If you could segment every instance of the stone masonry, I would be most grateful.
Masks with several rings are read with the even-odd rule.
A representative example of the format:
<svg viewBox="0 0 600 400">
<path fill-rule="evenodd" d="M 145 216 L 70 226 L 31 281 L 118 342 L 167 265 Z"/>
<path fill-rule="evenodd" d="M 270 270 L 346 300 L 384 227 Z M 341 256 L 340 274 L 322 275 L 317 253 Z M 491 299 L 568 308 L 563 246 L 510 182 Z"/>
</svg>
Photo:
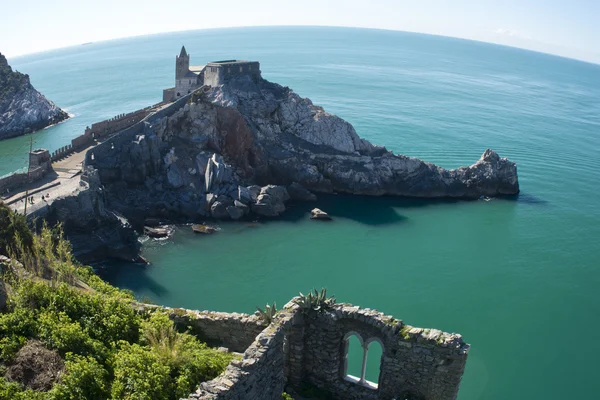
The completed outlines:
<svg viewBox="0 0 600 400">
<path fill-rule="evenodd" d="M 302 384 L 309 384 L 329 393 L 333 399 L 353 400 L 372 399 L 390 400 L 396 399 L 451 400 L 456 399 L 470 346 L 463 341 L 461 335 L 444 333 L 438 330 L 416 328 L 376 311 L 346 304 L 337 304 L 326 311 L 318 312 L 301 310 L 292 299 L 277 315 L 272 323 L 266 327 L 254 316 L 181 310 L 171 310 L 171 317 L 178 324 L 189 326 L 207 340 L 240 351 L 248 344 L 242 359 L 232 361 L 223 374 L 211 381 L 202 383 L 196 392 L 190 395 L 188 400 L 279 400 L 284 390 L 295 390 Z M 348 338 L 350 334 L 359 336 L 364 343 L 376 341 L 382 345 L 379 382 L 358 382 L 346 376 L 345 366 Z M 258 335 L 250 342 L 251 335 L 260 331 Z"/>
</svg>

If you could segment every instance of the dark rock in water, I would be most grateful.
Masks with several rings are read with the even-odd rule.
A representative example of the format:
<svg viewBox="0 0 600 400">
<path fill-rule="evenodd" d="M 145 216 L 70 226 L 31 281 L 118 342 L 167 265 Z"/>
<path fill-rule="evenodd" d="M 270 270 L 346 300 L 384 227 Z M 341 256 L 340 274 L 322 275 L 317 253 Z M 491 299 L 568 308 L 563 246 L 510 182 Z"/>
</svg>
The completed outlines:
<svg viewBox="0 0 600 400">
<path fill-rule="evenodd" d="M 256 214 L 269 217 L 274 217 L 278 216 L 285 211 L 285 201 L 289 200 L 289 196 L 286 189 L 281 186 L 269 185 L 262 188 L 257 198 L 255 203 L 251 205 L 251 210 Z"/>
<path fill-rule="evenodd" d="M 234 206 L 239 209 L 242 210 L 243 214 L 243 215 L 247 215 L 250 211 L 250 210 L 249 206 L 237 200 L 234 201 Z"/>
<path fill-rule="evenodd" d="M 227 210 L 228 207 L 233 206 L 233 201 L 230 197 L 223 195 L 219 195 L 216 201 L 214 201 L 211 207 L 211 216 L 216 219 L 228 219 L 230 218 L 229 214 Z"/>
<path fill-rule="evenodd" d="M 317 201 L 317 196 L 306 189 L 301 185 L 294 181 L 291 185 L 287 186 L 287 190 L 291 199 L 295 201 Z"/>
<path fill-rule="evenodd" d="M 218 231 L 218 229 L 214 227 L 206 225 L 198 224 L 194 224 L 193 226 L 192 224 L 192 229 L 195 233 L 206 234 L 212 234 Z"/>
<path fill-rule="evenodd" d="M 328 220 L 328 221 L 332 219 L 330 215 L 327 213 L 318 208 L 314 208 L 311 212 L 311 219 L 320 220 Z"/>
<path fill-rule="evenodd" d="M 9 138 L 40 130 L 50 125 L 55 124 L 68 118 L 68 114 L 59 108 L 40 93 L 30 84 L 29 76 L 12 70 L 4 56 L 0 53 L 0 139 Z"/>
<path fill-rule="evenodd" d="M 243 217 L 244 215 L 244 210 L 240 208 L 233 206 L 228 206 L 227 209 L 226 209 L 228 213 L 230 218 L 234 220 L 237 220 Z"/>
</svg>

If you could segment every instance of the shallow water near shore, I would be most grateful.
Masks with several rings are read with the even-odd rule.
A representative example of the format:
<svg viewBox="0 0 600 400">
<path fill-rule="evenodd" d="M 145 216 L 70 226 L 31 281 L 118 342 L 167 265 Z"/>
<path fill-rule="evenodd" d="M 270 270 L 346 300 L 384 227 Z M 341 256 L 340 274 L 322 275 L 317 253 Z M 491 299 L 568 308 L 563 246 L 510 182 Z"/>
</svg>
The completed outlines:
<svg viewBox="0 0 600 400">
<path fill-rule="evenodd" d="M 482 43 L 399 32 L 337 28 L 245 28 L 176 33 L 98 43 L 8 60 L 14 68 L 29 74 L 35 87 L 76 117 L 34 135 L 35 146 L 56 149 L 78 135 L 92 122 L 159 102 L 162 89 L 173 85 L 175 55 L 184 43 L 195 64 L 234 57 L 260 60 L 264 78 L 286 85 L 352 123 L 361 136 L 388 149 L 453 168 L 474 163 L 488 146 L 518 164 L 522 193 L 515 199 L 495 199 L 491 201 L 437 201 L 413 199 L 320 196 L 318 204 L 294 204 L 282 219 L 252 223 L 220 223 L 222 231 L 210 236 L 194 235 L 189 226 L 178 227 L 171 241 L 146 241 L 143 255 L 153 263 L 146 267 L 114 263 L 102 274 L 112 283 L 169 306 L 226 311 L 253 312 L 256 306 L 275 301 L 281 306 L 297 293 L 324 286 L 341 301 L 378 309 L 417 326 L 460 332 L 472 346 L 458 399 L 589 399 L 600 393 L 600 382 L 596 377 L 600 343 L 593 336 L 600 328 L 600 260 L 599 160 L 600 148 L 600 66 L 567 59 Z M 0 175 L 24 165 L 29 138 L 18 138 L 0 142 Z M 334 216 L 330 223 L 308 220 L 308 211 L 316 205 Z"/>
</svg>

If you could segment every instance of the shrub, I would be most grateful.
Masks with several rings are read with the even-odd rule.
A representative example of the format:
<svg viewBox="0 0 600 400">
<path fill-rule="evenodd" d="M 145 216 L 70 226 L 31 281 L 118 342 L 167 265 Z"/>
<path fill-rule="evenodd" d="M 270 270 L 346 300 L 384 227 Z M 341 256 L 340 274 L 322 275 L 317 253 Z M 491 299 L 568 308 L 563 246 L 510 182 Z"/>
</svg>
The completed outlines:
<svg viewBox="0 0 600 400">
<path fill-rule="evenodd" d="M 159 357 L 153 352 L 136 344 L 131 345 L 127 343 L 122 343 L 121 348 L 117 353 L 115 357 L 114 368 L 114 379 L 111 392 L 113 399 L 136 400 L 170 399 L 171 391 L 170 368 L 162 363 Z"/>
<path fill-rule="evenodd" d="M 33 242 L 33 236 L 27 225 L 27 222 L 25 216 L 14 212 L 7 206 L 0 202 L 0 255 L 8 255 L 15 252 L 17 249 L 17 237 L 21 242 L 21 247 L 29 252 Z"/>
<path fill-rule="evenodd" d="M 109 397 L 109 392 L 107 383 L 108 373 L 105 368 L 92 357 L 81 357 L 68 352 L 66 362 L 66 373 L 62 378 L 62 382 L 56 385 L 51 392 L 51 396 L 53 400 L 75 400 L 98 399 L 105 399 Z"/>
<path fill-rule="evenodd" d="M 168 366 L 174 379 L 173 398 L 177 399 L 189 395 L 200 382 L 212 379 L 219 375 L 231 361 L 232 355 L 215 350 L 208 347 L 190 334 L 177 332 L 172 322 L 165 313 L 158 311 L 152 313 L 149 319 L 141 324 L 142 343 L 147 344 L 163 365 Z"/>
<path fill-rule="evenodd" d="M 47 393 L 32 392 L 18 383 L 10 383 L 0 378 L 0 399 L 54 400 L 89 399 L 177 399 L 188 396 L 202 381 L 216 378 L 226 367 L 234 356 L 210 348 L 190 334 L 177 332 L 173 323 L 163 311 L 142 315 L 134 310 L 132 293 L 115 288 L 101 280 L 90 268 L 79 265 L 72 259 L 69 243 L 64 238 L 60 227 L 51 230 L 44 225 L 39 235 L 33 237 L 29 251 L 19 236 L 15 236 L 12 258 L 20 260 L 29 274 L 18 273 L 10 275 L 11 293 L 10 302 L 6 313 L 0 313 L 0 377 L 6 368 L 19 357 L 19 351 L 31 340 L 40 340 L 48 348 L 54 350 L 58 358 L 66 357 L 64 378 Z"/>
</svg>

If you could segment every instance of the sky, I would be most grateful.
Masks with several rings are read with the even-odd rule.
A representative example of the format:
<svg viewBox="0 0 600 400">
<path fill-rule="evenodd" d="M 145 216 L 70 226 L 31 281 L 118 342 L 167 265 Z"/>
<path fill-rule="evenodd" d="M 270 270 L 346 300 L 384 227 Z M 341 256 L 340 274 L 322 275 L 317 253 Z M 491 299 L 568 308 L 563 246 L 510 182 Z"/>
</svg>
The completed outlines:
<svg viewBox="0 0 600 400">
<path fill-rule="evenodd" d="M 226 27 L 284 25 L 346 26 L 398 30 L 443 35 L 507 45 L 569 57 L 600 64 L 600 0 L 253 0 L 68 0 L 0 0 L 0 51 L 9 58 L 21 55 L 90 42 L 165 32 Z"/>
</svg>

